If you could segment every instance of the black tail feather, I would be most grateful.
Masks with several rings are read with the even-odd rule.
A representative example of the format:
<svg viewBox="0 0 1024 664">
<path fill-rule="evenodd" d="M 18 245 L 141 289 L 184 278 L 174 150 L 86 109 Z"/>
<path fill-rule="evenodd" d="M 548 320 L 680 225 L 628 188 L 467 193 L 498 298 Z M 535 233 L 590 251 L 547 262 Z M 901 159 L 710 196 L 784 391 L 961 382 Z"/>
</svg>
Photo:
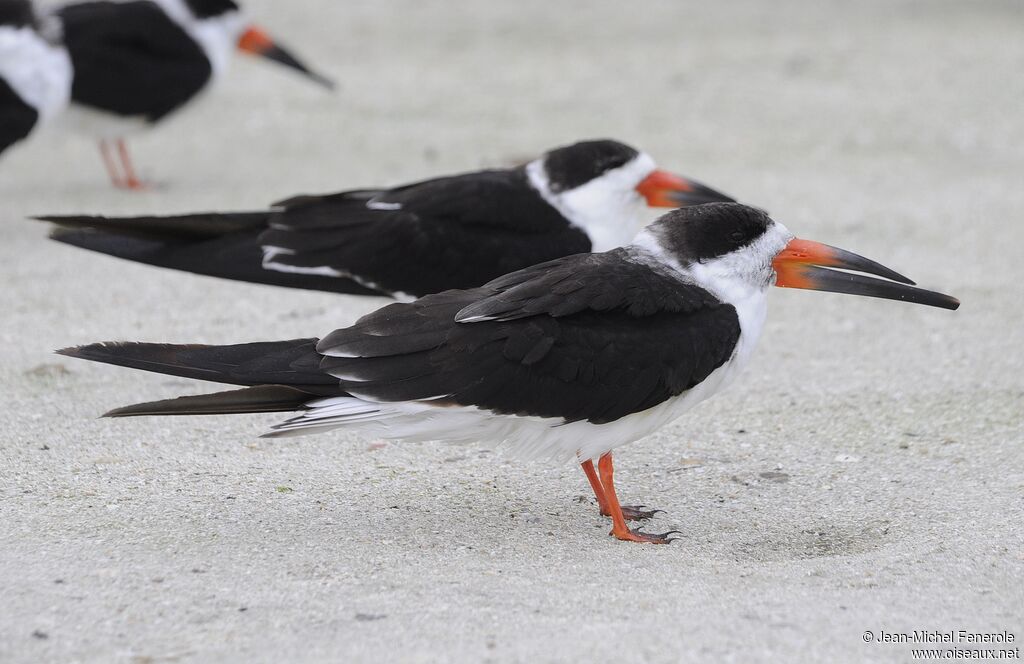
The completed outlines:
<svg viewBox="0 0 1024 664">
<path fill-rule="evenodd" d="M 285 385 L 300 389 L 310 394 L 335 394 L 339 393 L 338 380 L 320 370 L 319 365 L 321 357 L 315 350 L 317 339 L 298 339 L 278 342 L 262 342 L 222 346 L 186 345 L 129 342 L 113 343 L 101 343 L 62 349 L 56 352 L 61 355 L 181 377 L 245 386 L 268 385 Z"/>
<path fill-rule="evenodd" d="M 273 212 L 244 212 L 240 213 L 203 213 L 173 216 L 112 217 L 79 215 L 67 216 L 38 216 L 33 219 L 54 223 L 65 229 L 84 229 L 155 240 L 187 242 L 213 238 L 245 231 L 257 231 L 265 229 Z"/>
<path fill-rule="evenodd" d="M 79 229 L 67 224 L 53 230 L 50 237 L 57 242 L 139 263 L 232 280 L 294 288 L 361 295 L 380 295 L 380 293 L 349 279 L 313 274 L 285 272 L 263 268 L 264 255 L 261 238 L 262 227 L 215 237 L 176 235 L 163 235 L 157 232 L 146 233 L 135 230 L 123 231 L 117 229 L 93 227 L 83 223 Z"/>
<path fill-rule="evenodd" d="M 115 409 L 105 413 L 102 417 L 113 417 L 188 415 L 240 414 L 253 413 L 289 412 L 302 409 L 305 403 L 317 396 L 293 387 L 280 385 L 261 385 L 240 389 L 208 394 L 196 395 L 136 404 Z"/>
</svg>

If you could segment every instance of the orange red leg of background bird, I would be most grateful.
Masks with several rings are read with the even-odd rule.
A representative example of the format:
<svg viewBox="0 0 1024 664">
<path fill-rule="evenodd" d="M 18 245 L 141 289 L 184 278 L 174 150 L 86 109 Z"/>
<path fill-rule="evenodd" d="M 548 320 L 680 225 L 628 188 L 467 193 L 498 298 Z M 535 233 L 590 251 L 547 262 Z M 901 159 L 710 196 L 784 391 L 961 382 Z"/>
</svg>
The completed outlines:
<svg viewBox="0 0 1024 664">
<path fill-rule="evenodd" d="M 120 161 L 120 170 L 118 167 L 117 160 L 112 152 L 110 143 L 105 139 L 99 141 L 101 154 L 112 183 L 115 188 L 138 190 L 144 189 L 145 185 L 135 174 L 126 143 L 123 139 L 116 139 L 117 157 Z"/>
</svg>

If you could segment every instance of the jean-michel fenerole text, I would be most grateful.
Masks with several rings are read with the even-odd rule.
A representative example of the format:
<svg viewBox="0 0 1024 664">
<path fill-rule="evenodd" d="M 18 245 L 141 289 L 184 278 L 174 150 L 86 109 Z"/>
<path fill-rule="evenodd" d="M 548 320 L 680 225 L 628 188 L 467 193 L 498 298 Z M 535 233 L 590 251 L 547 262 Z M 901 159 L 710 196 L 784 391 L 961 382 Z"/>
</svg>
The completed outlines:
<svg viewBox="0 0 1024 664">
<path fill-rule="evenodd" d="M 1016 639 L 1015 634 L 1005 630 L 998 632 L 974 632 L 966 630 L 915 630 L 911 632 L 892 632 L 880 630 L 876 638 L 876 642 L 881 643 L 949 643 L 972 644 L 992 643 L 1003 644 L 1014 643 Z"/>
</svg>

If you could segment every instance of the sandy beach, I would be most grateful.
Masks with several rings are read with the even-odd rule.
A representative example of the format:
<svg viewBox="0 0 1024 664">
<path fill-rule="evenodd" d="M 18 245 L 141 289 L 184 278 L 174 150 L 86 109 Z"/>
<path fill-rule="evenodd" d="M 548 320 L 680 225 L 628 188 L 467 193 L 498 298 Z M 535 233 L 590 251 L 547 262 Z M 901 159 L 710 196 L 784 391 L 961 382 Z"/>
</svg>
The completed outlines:
<svg viewBox="0 0 1024 664">
<path fill-rule="evenodd" d="M 879 642 L 880 635 L 926 630 L 1013 633 L 1017 649 L 1024 636 L 1024 133 L 1024 5 L 1017 0 L 781 3 L 584 2 L 448 3 L 249 0 L 245 6 L 269 31 L 341 84 L 333 96 L 273 65 L 237 57 L 229 76 L 197 109 L 132 140 L 136 163 L 155 188 L 142 194 L 111 189 L 92 141 L 49 127 L 0 159 L 0 394 L 0 662 L 694 662 L 910 662 L 914 644 Z M 683 531 L 671 547 L 615 542 L 578 467 L 519 461 L 499 447 L 382 443 L 342 432 L 277 441 L 257 437 L 277 416 L 100 420 L 99 413 L 129 403 L 211 390 L 211 385 L 61 358 L 53 349 L 101 340 L 227 343 L 326 335 L 386 301 L 248 285 L 136 265 L 52 243 L 34 213 L 122 214 L 256 209 L 293 194 L 395 184 L 439 174 L 517 163 L 559 144 L 607 135 L 647 150 L 662 165 L 766 209 L 798 235 L 857 251 L 964 302 L 957 312 L 823 293 L 775 290 L 756 359 L 735 386 L 660 432 L 618 451 L 616 480 L 622 499 L 663 509 L 646 529 Z"/>
</svg>

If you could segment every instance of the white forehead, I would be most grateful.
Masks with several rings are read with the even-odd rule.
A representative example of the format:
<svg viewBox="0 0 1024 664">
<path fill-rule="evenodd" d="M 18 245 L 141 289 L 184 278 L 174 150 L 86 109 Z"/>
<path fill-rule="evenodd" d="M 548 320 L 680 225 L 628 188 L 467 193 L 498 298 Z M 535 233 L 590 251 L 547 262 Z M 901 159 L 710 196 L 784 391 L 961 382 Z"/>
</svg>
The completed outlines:
<svg viewBox="0 0 1024 664">
<path fill-rule="evenodd" d="M 773 220 L 773 226 L 775 231 L 782 240 L 782 246 L 784 246 L 795 237 L 784 224 Z M 775 255 L 782 250 L 782 248 L 775 251 Z"/>
</svg>

